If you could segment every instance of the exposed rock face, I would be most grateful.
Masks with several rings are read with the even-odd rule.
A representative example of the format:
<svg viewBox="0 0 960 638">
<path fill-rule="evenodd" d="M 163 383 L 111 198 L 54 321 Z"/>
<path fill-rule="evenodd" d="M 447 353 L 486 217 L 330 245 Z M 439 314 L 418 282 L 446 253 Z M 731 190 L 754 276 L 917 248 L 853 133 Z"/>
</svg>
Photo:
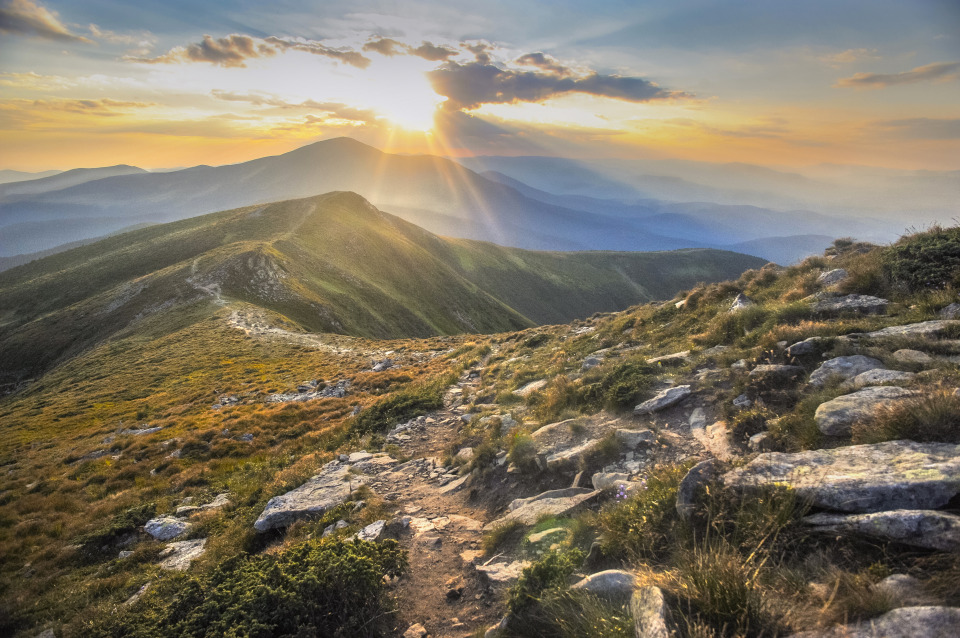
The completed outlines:
<svg viewBox="0 0 960 638">
<path fill-rule="evenodd" d="M 812 373 L 809 380 L 810 384 L 814 386 L 822 386 L 832 377 L 840 377 L 847 380 L 865 372 L 876 369 L 885 369 L 884 364 L 877 359 L 862 355 L 854 355 L 834 358 L 825 362 Z"/>
<path fill-rule="evenodd" d="M 654 397 L 636 406 L 634 410 L 635 414 L 640 415 L 651 414 L 660 411 L 677 404 L 686 398 L 692 393 L 691 386 L 687 385 L 681 385 L 665 389 L 660 392 Z"/>
<path fill-rule="evenodd" d="M 929 321 L 890 327 L 860 335 L 870 338 L 879 338 L 903 336 L 921 336 L 931 338 L 937 338 L 941 337 L 950 330 L 960 326 L 960 321 L 954 320 L 934 320 Z"/>
<path fill-rule="evenodd" d="M 847 296 L 823 299 L 813 304 L 813 311 L 822 316 L 836 316 L 853 313 L 867 315 L 877 315 L 886 313 L 889 301 L 875 296 L 852 294 Z"/>
<path fill-rule="evenodd" d="M 911 441 L 893 441 L 875 444 L 851 446 L 828 450 L 814 450 L 797 453 L 763 453 L 746 465 L 724 475 L 723 480 L 728 487 L 743 490 L 780 484 L 793 487 L 801 497 L 808 498 L 818 507 L 844 512 L 874 512 L 898 509 L 933 509 L 941 507 L 960 491 L 960 445 L 941 443 L 918 443 Z"/>
<path fill-rule="evenodd" d="M 955 638 L 960 623 L 960 608 L 930 606 L 922 607 L 905 607 L 896 609 L 874 619 L 853 624 L 837 626 L 829 629 L 808 631 L 794 634 L 793 638 Z"/>
<path fill-rule="evenodd" d="M 676 507 L 678 514 L 683 520 L 689 520 L 695 511 L 695 498 L 699 488 L 714 480 L 719 476 L 722 466 L 717 459 L 708 459 L 697 464 L 690 469 L 679 485 L 677 494 Z"/>
<path fill-rule="evenodd" d="M 183 520 L 177 518 L 166 516 L 168 517 L 160 517 L 149 520 L 144 526 L 144 530 L 157 540 L 164 541 L 173 539 L 187 532 L 191 528 L 190 524 Z"/>
<path fill-rule="evenodd" d="M 589 575 L 571 586 L 571 590 L 580 590 L 606 599 L 623 600 L 630 598 L 636 586 L 636 579 L 634 575 L 622 570 L 612 569 Z"/>
<path fill-rule="evenodd" d="M 355 489 L 364 484 L 364 476 L 351 473 L 350 466 L 341 464 L 336 460 L 324 465 L 318 474 L 299 487 L 285 494 L 271 498 L 268 502 L 263 512 L 254 524 L 255 529 L 262 532 L 273 528 L 286 527 L 298 520 L 321 515 L 329 509 L 347 500 L 351 493 L 351 489 Z"/>
<path fill-rule="evenodd" d="M 876 386 L 866 388 L 828 401 L 818 406 L 814 417 L 820 431 L 829 436 L 848 436 L 854 423 L 871 421 L 880 407 L 890 405 L 900 400 L 913 396 L 916 392 L 895 386 Z"/>
<path fill-rule="evenodd" d="M 944 512 L 925 510 L 894 510 L 874 513 L 846 515 L 822 513 L 804 518 L 804 523 L 824 531 L 853 533 L 893 541 L 924 548 L 956 552 L 960 551 L 960 517 Z"/>
<path fill-rule="evenodd" d="M 161 552 L 160 556 L 162 559 L 159 564 L 161 568 L 178 571 L 184 571 L 189 567 L 192 561 L 203 554 L 207 538 L 176 542 L 170 544 Z"/>
<path fill-rule="evenodd" d="M 670 638 L 673 634 L 669 629 L 669 611 L 662 591 L 657 586 L 648 586 L 637 589 L 630 600 L 630 609 L 634 622 L 634 629 L 636 638 Z"/>
<path fill-rule="evenodd" d="M 844 385 L 857 388 L 861 387 L 878 385 L 886 383 L 893 383 L 909 381 L 913 379 L 916 375 L 914 373 L 885 369 L 873 369 L 858 375 L 847 381 Z"/>
<path fill-rule="evenodd" d="M 735 298 L 732 303 L 729 310 L 732 312 L 740 310 L 755 305 L 753 301 L 743 293 L 739 293 Z"/>
<path fill-rule="evenodd" d="M 486 525 L 483 531 L 489 531 L 502 524 L 513 521 L 517 521 L 524 525 L 533 525 L 542 516 L 557 516 L 569 513 L 595 498 L 601 492 L 584 488 L 569 488 L 558 490 L 551 490 L 530 498 L 516 499 L 510 504 L 506 515 Z"/>
<path fill-rule="evenodd" d="M 830 287 L 840 283 L 848 277 L 848 273 L 844 268 L 839 268 L 824 272 L 817 277 L 817 283 L 825 287 Z"/>
</svg>

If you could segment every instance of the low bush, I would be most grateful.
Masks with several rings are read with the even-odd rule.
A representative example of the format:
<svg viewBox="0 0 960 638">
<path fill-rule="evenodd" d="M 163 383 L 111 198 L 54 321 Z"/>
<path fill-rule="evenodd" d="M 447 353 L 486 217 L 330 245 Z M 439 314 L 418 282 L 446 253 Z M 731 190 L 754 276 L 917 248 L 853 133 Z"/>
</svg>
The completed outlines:
<svg viewBox="0 0 960 638">
<path fill-rule="evenodd" d="M 919 442 L 933 442 L 960 443 L 960 396 L 955 395 L 952 390 L 941 389 L 925 395 L 878 409 L 875 419 L 856 423 L 851 434 L 855 443 L 874 443 L 893 440 L 908 439 Z"/>
</svg>

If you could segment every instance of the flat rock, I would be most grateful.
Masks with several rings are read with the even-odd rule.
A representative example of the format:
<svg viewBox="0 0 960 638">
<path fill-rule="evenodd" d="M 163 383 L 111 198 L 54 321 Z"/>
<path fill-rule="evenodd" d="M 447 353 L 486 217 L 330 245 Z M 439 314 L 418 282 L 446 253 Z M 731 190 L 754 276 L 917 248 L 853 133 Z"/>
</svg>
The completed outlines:
<svg viewBox="0 0 960 638">
<path fill-rule="evenodd" d="M 571 586 L 570 590 L 577 590 L 592 594 L 599 597 L 609 599 L 619 599 L 624 600 L 629 599 L 636 587 L 636 577 L 629 572 L 617 569 L 612 569 L 589 575 Z"/>
<path fill-rule="evenodd" d="M 906 382 L 911 380 L 916 376 L 914 373 L 885 369 L 874 369 L 857 375 L 843 384 L 844 386 L 858 388 L 868 386 L 880 385 L 886 383 Z"/>
<path fill-rule="evenodd" d="M 873 386 L 835 398 L 820 405 L 816 410 L 814 418 L 820 431 L 829 436 L 848 436 L 854 423 L 872 421 L 878 409 L 917 394 L 913 391 L 895 386 Z"/>
<path fill-rule="evenodd" d="M 610 472 L 608 473 L 601 472 L 592 475 L 591 482 L 595 490 L 603 490 L 618 489 L 619 486 L 628 484 L 629 479 L 629 475 L 625 473 Z"/>
<path fill-rule="evenodd" d="M 853 355 L 833 358 L 823 363 L 811 375 L 809 381 L 812 386 L 823 386 L 831 377 L 838 377 L 847 380 L 865 372 L 875 369 L 885 369 L 884 365 L 880 360 L 863 355 Z"/>
<path fill-rule="evenodd" d="M 629 607 L 634 623 L 634 634 L 636 638 L 670 638 L 674 635 L 669 628 L 669 611 L 662 590 L 655 586 L 647 586 L 636 589 L 631 598 Z"/>
<path fill-rule="evenodd" d="M 449 494 L 457 491 L 465 486 L 471 475 L 467 474 L 454 480 L 439 488 L 438 493 L 443 494 Z"/>
<path fill-rule="evenodd" d="M 214 500 L 201 506 L 202 509 L 217 509 L 225 507 L 231 504 L 229 497 L 229 493 L 219 493 L 214 499 Z"/>
<path fill-rule="evenodd" d="M 670 365 L 679 365 L 687 361 L 691 355 L 689 350 L 684 351 L 678 352 L 652 358 L 647 359 L 647 363 L 653 365 L 669 366 Z"/>
<path fill-rule="evenodd" d="M 653 445 L 656 440 L 656 436 L 654 432 L 647 428 L 635 430 L 618 429 L 614 432 L 618 441 L 626 448 L 630 450 L 634 450 L 639 447 Z"/>
<path fill-rule="evenodd" d="M 960 608 L 933 606 L 920 606 L 895 609 L 874 619 L 848 625 L 841 625 L 827 629 L 809 631 L 793 634 L 793 638 L 957 638 L 957 629 L 960 625 Z"/>
<path fill-rule="evenodd" d="M 677 404 L 689 396 L 692 392 L 690 384 L 671 387 L 661 391 L 651 399 L 644 402 L 636 406 L 634 410 L 635 414 L 640 415 L 651 414 L 665 409 Z"/>
<path fill-rule="evenodd" d="M 513 394 L 523 397 L 527 396 L 533 392 L 537 391 L 543 388 L 547 383 L 547 379 L 539 379 L 541 380 L 531 381 L 513 392 Z"/>
<path fill-rule="evenodd" d="M 919 336 L 931 338 L 938 338 L 944 336 L 945 333 L 960 326 L 960 321 L 956 320 L 932 320 L 929 321 L 890 327 L 862 334 L 861 336 L 875 339 L 880 338 L 906 336 Z"/>
<path fill-rule="evenodd" d="M 403 638 L 422 638 L 427 637 L 428 633 L 426 629 L 423 625 L 419 623 L 415 623 L 408 628 L 402 635 Z"/>
<path fill-rule="evenodd" d="M 260 532 L 279 527 L 286 527 L 299 520 L 320 516 L 329 509 L 347 500 L 351 494 L 351 489 L 355 489 L 364 484 L 365 476 L 351 473 L 350 466 L 331 461 L 325 465 L 318 474 L 299 487 L 285 494 L 271 498 L 260 516 L 253 526 Z"/>
<path fill-rule="evenodd" d="M 541 516 L 561 516 L 572 512 L 599 495 L 601 491 L 584 488 L 568 488 L 544 492 L 536 496 L 512 501 L 508 508 L 508 514 L 486 525 L 483 531 L 489 531 L 505 523 L 516 521 L 527 526 L 535 524 Z"/>
<path fill-rule="evenodd" d="M 582 458 L 599 443 L 599 439 L 589 439 L 581 443 L 572 447 L 561 450 L 546 456 L 546 464 L 549 469 L 554 470 L 560 469 L 566 467 L 577 465 Z"/>
<path fill-rule="evenodd" d="M 477 571 L 482 573 L 491 581 L 495 583 L 505 583 L 518 580 L 524 568 L 531 563 L 517 560 L 510 563 L 503 562 L 478 565 L 475 567 Z"/>
<path fill-rule="evenodd" d="M 793 487 L 801 497 L 809 499 L 816 507 L 845 512 L 873 512 L 900 509 L 935 509 L 943 506 L 960 491 L 960 445 L 943 443 L 920 443 L 902 440 L 824 450 L 813 450 L 796 453 L 767 453 L 759 455 L 746 465 L 723 475 L 723 481 L 728 487 L 744 490 L 777 485 Z"/>
<path fill-rule="evenodd" d="M 144 531 L 157 540 L 164 541 L 173 539 L 187 532 L 191 526 L 188 522 L 174 517 L 165 516 L 152 519 L 148 521 L 144 526 Z"/>
<path fill-rule="evenodd" d="M 716 459 L 708 459 L 698 463 L 689 470 L 678 487 L 676 502 L 676 511 L 683 520 L 690 520 L 696 508 L 696 497 L 698 489 L 719 477 L 722 467 L 721 463 Z"/>
<path fill-rule="evenodd" d="M 866 315 L 874 315 L 885 314 L 889 304 L 888 300 L 868 295 L 851 294 L 846 296 L 823 299 L 815 303 L 812 308 L 815 313 L 824 316 L 836 316 L 851 313 Z"/>
<path fill-rule="evenodd" d="M 873 513 L 845 515 L 841 514 L 820 513 L 803 519 L 806 524 L 823 531 L 852 533 L 929 549 L 954 552 L 960 551 L 960 517 L 946 512 L 927 510 L 893 510 Z"/>
<path fill-rule="evenodd" d="M 160 554 L 161 559 L 159 566 L 164 569 L 179 571 L 183 571 L 187 569 L 193 560 L 199 557 L 203 554 L 207 538 L 175 542 L 168 545 Z"/>
</svg>

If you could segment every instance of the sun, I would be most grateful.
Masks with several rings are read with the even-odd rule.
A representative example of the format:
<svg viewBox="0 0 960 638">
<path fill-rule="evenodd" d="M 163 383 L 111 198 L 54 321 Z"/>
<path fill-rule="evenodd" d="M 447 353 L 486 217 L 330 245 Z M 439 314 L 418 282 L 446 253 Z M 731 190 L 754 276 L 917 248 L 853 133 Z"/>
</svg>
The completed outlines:
<svg viewBox="0 0 960 638">
<path fill-rule="evenodd" d="M 447 98 L 439 95 L 433 89 L 426 75 L 428 67 L 423 60 L 397 57 L 379 60 L 366 71 L 367 87 L 363 100 L 388 122 L 400 128 L 414 132 L 428 132 L 434 127 L 434 117 L 438 108 Z"/>
</svg>

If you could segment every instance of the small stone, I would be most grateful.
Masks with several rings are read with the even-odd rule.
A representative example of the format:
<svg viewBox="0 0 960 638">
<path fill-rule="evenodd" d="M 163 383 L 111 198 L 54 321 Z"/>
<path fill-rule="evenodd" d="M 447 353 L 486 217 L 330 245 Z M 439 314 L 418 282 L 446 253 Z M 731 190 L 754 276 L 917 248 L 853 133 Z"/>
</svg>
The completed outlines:
<svg viewBox="0 0 960 638">
<path fill-rule="evenodd" d="M 474 455 L 474 449 L 471 447 L 464 447 L 459 450 L 455 457 L 455 460 L 465 463 L 471 461 Z"/>
<path fill-rule="evenodd" d="M 159 564 L 161 568 L 176 571 L 183 571 L 187 569 L 194 560 L 203 554 L 207 538 L 175 542 L 170 544 L 161 552 L 160 557 L 163 559 Z"/>
<path fill-rule="evenodd" d="M 689 396 L 692 392 L 690 385 L 681 385 L 665 389 L 658 393 L 653 398 L 638 405 L 634 408 L 634 413 L 638 415 L 644 415 L 658 412 L 677 404 Z"/>
<path fill-rule="evenodd" d="M 829 379 L 836 377 L 847 380 L 865 372 L 876 369 L 885 369 L 884 364 L 877 359 L 862 355 L 854 355 L 833 358 L 825 362 L 812 373 L 809 381 L 811 385 L 819 387 L 825 385 Z"/>
<path fill-rule="evenodd" d="M 795 343 L 787 348 L 787 355 L 793 357 L 814 354 L 826 348 L 830 340 L 823 337 L 811 337 L 802 341 Z"/>
<path fill-rule="evenodd" d="M 752 300 L 743 293 L 739 293 L 735 298 L 732 303 L 729 309 L 730 312 L 738 311 L 751 306 L 754 306 L 755 304 Z"/>
<path fill-rule="evenodd" d="M 410 626 L 403 634 L 403 638 L 422 638 L 427 637 L 428 633 L 424 626 L 418 623 L 417 623 Z"/>
<path fill-rule="evenodd" d="M 128 558 L 133 555 L 133 551 L 128 550 L 124 550 L 119 552 L 119 554 L 118 558 L 120 559 L 124 559 Z"/>
<path fill-rule="evenodd" d="M 363 528 L 357 535 L 358 540 L 372 542 L 378 540 L 383 533 L 386 524 L 386 520 L 379 520 Z"/>
<path fill-rule="evenodd" d="M 649 446 L 654 444 L 656 440 L 656 434 L 649 429 L 630 430 L 624 429 L 618 429 L 615 433 L 617 440 L 626 448 L 632 450 L 642 446 Z"/>
<path fill-rule="evenodd" d="M 625 485 L 629 480 L 629 475 L 625 473 L 612 472 L 608 473 L 601 472 L 592 475 L 591 482 L 595 490 L 610 490 L 617 489 L 621 485 Z"/>
<path fill-rule="evenodd" d="M 752 451 L 759 452 L 763 452 L 772 450 L 775 444 L 769 432 L 763 432 L 751 436 L 748 441 L 748 448 Z"/>
<path fill-rule="evenodd" d="M 731 403 L 736 407 L 742 409 L 746 409 L 752 406 L 752 402 L 750 398 L 745 394 L 741 394 L 734 399 Z"/>
</svg>

